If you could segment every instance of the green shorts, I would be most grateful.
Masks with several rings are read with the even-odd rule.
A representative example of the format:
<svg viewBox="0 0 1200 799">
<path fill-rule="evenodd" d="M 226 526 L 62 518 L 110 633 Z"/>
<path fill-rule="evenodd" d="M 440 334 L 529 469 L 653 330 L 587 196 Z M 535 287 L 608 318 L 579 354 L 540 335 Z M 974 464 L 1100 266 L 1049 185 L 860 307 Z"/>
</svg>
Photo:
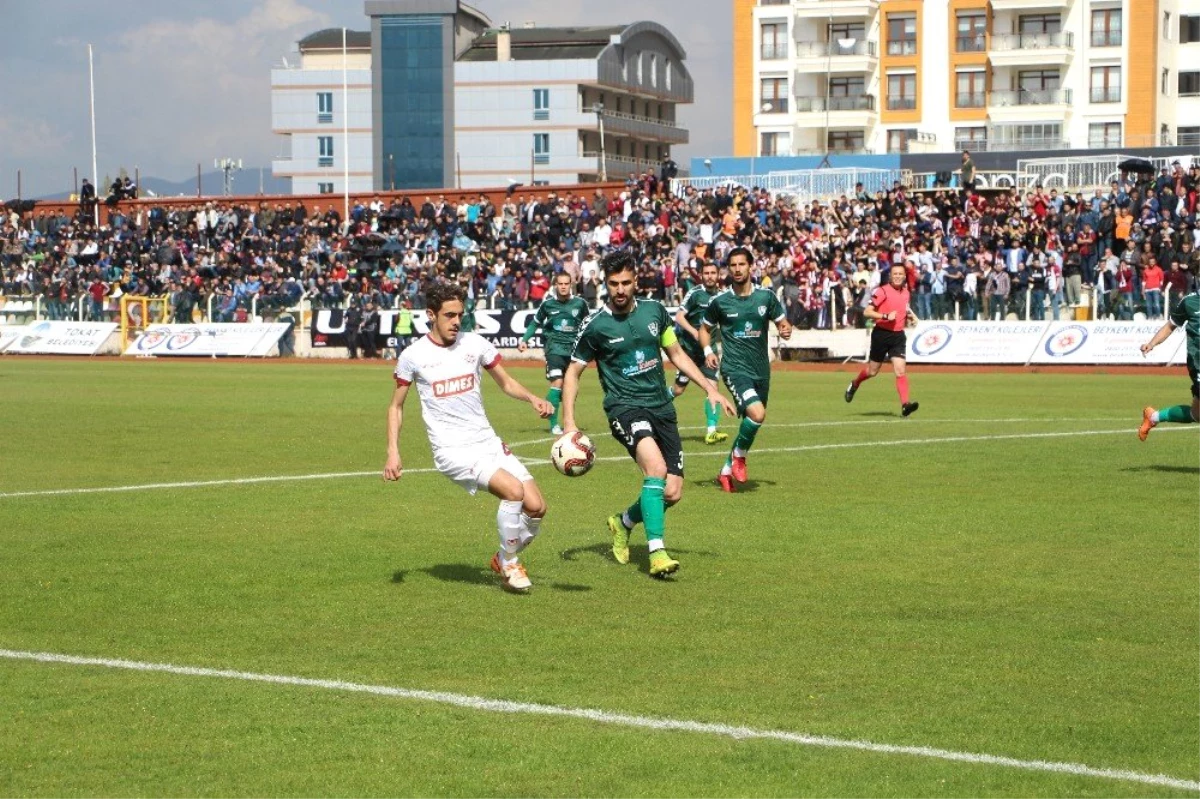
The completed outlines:
<svg viewBox="0 0 1200 799">
<path fill-rule="evenodd" d="M 570 356 L 557 354 L 545 354 L 545 374 L 547 381 L 552 382 L 564 379 L 566 371 L 570 363 Z"/>
<path fill-rule="evenodd" d="M 679 341 L 681 348 L 697 366 L 703 375 L 711 380 L 715 380 L 717 376 L 717 370 L 709 368 L 706 364 L 703 350 L 699 345 L 680 336 Z M 675 385 L 686 386 L 692 381 L 681 371 L 676 371 Z"/>
<path fill-rule="evenodd" d="M 683 477 L 683 457 L 682 444 L 678 429 L 676 413 L 673 402 L 659 408 L 639 408 L 617 407 L 607 414 L 612 436 L 624 446 L 632 459 L 636 460 L 637 443 L 643 438 L 650 437 L 655 440 L 667 466 L 667 473 Z"/>
<path fill-rule="evenodd" d="M 757 379 L 746 376 L 735 374 L 722 373 L 723 380 L 732 397 L 740 415 L 744 416 L 747 408 L 757 402 L 761 402 L 766 407 L 769 394 L 769 379 Z"/>
</svg>

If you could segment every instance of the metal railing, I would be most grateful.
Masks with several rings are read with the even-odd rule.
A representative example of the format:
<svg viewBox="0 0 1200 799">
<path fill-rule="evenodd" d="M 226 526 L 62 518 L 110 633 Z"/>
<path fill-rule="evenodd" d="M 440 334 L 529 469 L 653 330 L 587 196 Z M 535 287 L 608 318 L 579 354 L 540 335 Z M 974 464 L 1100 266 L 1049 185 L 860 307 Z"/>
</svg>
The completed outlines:
<svg viewBox="0 0 1200 799">
<path fill-rule="evenodd" d="M 1069 32 L 1058 32 L 1054 33 L 1023 33 L 993 34 L 991 40 L 991 49 L 998 51 L 1060 49 L 1073 49 L 1073 34 Z"/>
<path fill-rule="evenodd" d="M 908 97 L 902 96 L 898 97 L 890 96 L 887 99 L 887 108 L 890 110 L 914 110 L 916 107 L 916 101 L 915 97 Z"/>
<path fill-rule="evenodd" d="M 888 55 L 913 55 L 917 54 L 917 41 L 914 39 L 904 39 L 902 40 L 889 40 L 887 43 L 887 51 Z"/>
<path fill-rule="evenodd" d="M 796 113 L 806 113 L 832 111 L 875 111 L 875 99 L 873 95 L 864 94 L 839 97 L 796 97 Z"/>
<path fill-rule="evenodd" d="M 1093 103 L 1117 103 L 1121 101 L 1121 87 L 1092 87 L 1090 90 L 1090 101 Z"/>
<path fill-rule="evenodd" d="M 988 105 L 998 107 L 1025 106 L 1068 105 L 1072 103 L 1072 92 L 1068 89 L 1033 90 L 1009 90 L 993 91 L 988 94 Z"/>
<path fill-rule="evenodd" d="M 754 175 L 728 175 L 679 178 L 671 180 L 671 191 L 677 195 L 681 194 L 689 187 L 697 190 L 714 189 L 720 186 L 764 189 L 776 197 L 786 196 L 803 203 L 853 194 L 857 184 L 861 182 L 866 190 L 872 192 L 882 189 L 890 188 L 895 181 L 901 181 L 905 174 L 900 170 L 878 169 L 837 168 L 777 171 Z"/>
<path fill-rule="evenodd" d="M 960 108 L 981 108 L 985 107 L 986 101 L 986 94 L 981 91 L 976 93 L 956 93 L 955 98 L 955 107 Z"/>
<path fill-rule="evenodd" d="M 1091 41 L 1090 43 L 1092 47 L 1112 47 L 1121 46 L 1123 42 L 1122 30 L 1113 30 L 1105 31 L 1093 30 L 1091 33 Z"/>
<path fill-rule="evenodd" d="M 877 56 L 877 44 L 872 41 L 856 41 L 848 46 L 844 46 L 836 40 L 830 42 L 816 41 L 799 41 L 795 43 L 797 57 L 804 57 Z"/>
<path fill-rule="evenodd" d="M 960 53 L 977 52 L 982 52 L 986 50 L 986 35 L 981 33 L 968 36 L 960 36 L 956 38 L 956 52 Z"/>
</svg>

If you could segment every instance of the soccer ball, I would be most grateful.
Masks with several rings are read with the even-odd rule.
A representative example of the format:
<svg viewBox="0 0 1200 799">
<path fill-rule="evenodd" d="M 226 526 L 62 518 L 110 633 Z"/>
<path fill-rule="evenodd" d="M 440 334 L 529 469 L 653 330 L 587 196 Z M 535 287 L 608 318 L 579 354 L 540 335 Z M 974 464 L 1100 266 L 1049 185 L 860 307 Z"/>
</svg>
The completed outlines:
<svg viewBox="0 0 1200 799">
<path fill-rule="evenodd" d="M 563 435 L 551 447 L 551 460 L 556 469 L 561 473 L 569 477 L 575 477 L 585 475 L 592 467 L 595 460 L 595 447 L 588 436 L 578 431 Z"/>
</svg>

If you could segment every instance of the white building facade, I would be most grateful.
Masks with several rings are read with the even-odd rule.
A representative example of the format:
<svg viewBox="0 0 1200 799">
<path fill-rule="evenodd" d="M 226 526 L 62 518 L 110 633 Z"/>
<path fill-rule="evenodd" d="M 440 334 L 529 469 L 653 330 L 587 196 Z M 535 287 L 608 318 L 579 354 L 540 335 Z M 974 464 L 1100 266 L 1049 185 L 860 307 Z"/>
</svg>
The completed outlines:
<svg viewBox="0 0 1200 799">
<path fill-rule="evenodd" d="M 1179 143 L 1195 133 L 1195 114 L 1187 114 L 1184 94 L 1200 94 L 1191 75 L 1200 68 L 1200 56 L 1191 51 L 1193 0 L 786 0 L 735 0 L 735 73 L 752 84 L 735 94 L 735 146 L 740 156 L 836 152 L 928 152 L 1158 146 Z"/>
</svg>

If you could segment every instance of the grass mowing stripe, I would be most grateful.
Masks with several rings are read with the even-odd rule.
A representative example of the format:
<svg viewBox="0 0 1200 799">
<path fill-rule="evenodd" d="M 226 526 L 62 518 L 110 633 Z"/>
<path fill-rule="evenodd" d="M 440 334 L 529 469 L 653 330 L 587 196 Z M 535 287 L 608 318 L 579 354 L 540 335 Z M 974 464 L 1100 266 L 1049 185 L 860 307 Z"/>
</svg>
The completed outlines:
<svg viewBox="0 0 1200 799">
<path fill-rule="evenodd" d="M 56 664 L 88 666 L 199 677 L 217 678 L 360 693 L 441 704 L 487 712 L 566 717 L 619 726 L 722 736 L 740 740 L 763 739 L 806 746 L 855 750 L 891 755 L 904 755 L 975 764 L 1125 781 L 1200 792 L 1200 781 L 1186 780 L 1158 774 L 1094 767 L 1076 763 L 1018 759 L 1002 756 L 964 752 L 921 746 L 897 745 L 703 722 L 627 715 L 593 709 L 508 701 L 458 694 L 289 676 L 113 659 L 83 657 L 51 653 L 0 649 L 0 658 Z"/>
<path fill-rule="evenodd" d="M 102 493 L 251 484 L 374 476 L 381 476 L 381 470 L 323 473 L 300 475 L 266 476 L 260 477 L 103 487 L 57 489 L 0 493 L 0 499 L 11 498 Z M 1061 431 L 1037 433 L 1003 434 L 873 441 L 807 445 L 791 447 L 761 448 L 753 450 L 756 455 L 859 448 L 889 445 L 933 444 L 1024 439 L 1056 438 L 1121 434 L 1129 434 L 1131 430 L 1124 428 L 1115 430 Z M 725 450 L 706 450 L 686 453 L 690 457 L 727 457 Z M 435 468 L 406 469 L 404 474 L 424 474 L 437 472 Z M 628 455 L 597 458 L 598 462 L 627 461 Z M 548 461 L 540 459 L 535 461 L 524 461 L 527 467 L 548 465 Z M 1184 426 L 1169 428 L 1158 432 L 1182 432 L 1193 428 Z"/>
</svg>

